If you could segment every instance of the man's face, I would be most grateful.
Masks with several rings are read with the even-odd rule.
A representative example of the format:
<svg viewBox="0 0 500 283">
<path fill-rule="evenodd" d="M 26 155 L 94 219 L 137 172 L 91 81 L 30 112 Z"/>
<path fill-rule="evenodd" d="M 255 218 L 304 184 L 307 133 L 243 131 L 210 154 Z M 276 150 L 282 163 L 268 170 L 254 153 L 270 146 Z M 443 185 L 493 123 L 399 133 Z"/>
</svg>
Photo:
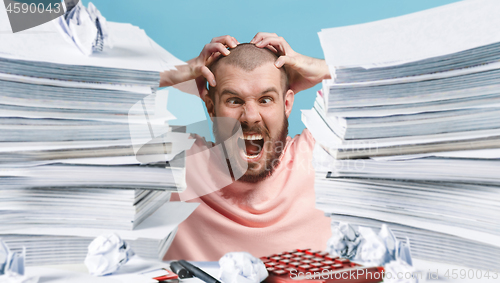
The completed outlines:
<svg viewBox="0 0 500 283">
<path fill-rule="evenodd" d="M 257 182 L 268 176 L 279 162 L 279 157 L 284 148 L 287 134 L 287 121 L 292 108 L 294 96 L 293 91 L 284 89 L 280 70 L 275 67 L 273 63 L 269 62 L 260 66 L 249 72 L 236 66 L 225 64 L 219 65 L 215 73 L 217 84 L 213 103 L 207 102 L 207 108 L 212 117 L 229 117 L 239 121 L 242 129 L 245 146 L 229 152 L 242 162 L 246 162 L 248 169 L 240 180 L 250 182 Z M 243 145 L 243 141 L 239 142 Z"/>
</svg>

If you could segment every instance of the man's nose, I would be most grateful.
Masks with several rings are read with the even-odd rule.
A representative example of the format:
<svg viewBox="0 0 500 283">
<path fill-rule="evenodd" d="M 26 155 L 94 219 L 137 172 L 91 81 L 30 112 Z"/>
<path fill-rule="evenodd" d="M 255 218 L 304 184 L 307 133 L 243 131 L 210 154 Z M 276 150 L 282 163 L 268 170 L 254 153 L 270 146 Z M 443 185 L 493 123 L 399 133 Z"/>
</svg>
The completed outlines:
<svg viewBox="0 0 500 283">
<path fill-rule="evenodd" d="M 252 102 L 248 103 L 245 103 L 244 107 L 243 108 L 243 112 L 241 118 L 241 122 L 243 123 L 247 123 L 248 125 L 252 125 L 256 124 L 261 121 L 261 117 L 259 107 Z"/>
</svg>

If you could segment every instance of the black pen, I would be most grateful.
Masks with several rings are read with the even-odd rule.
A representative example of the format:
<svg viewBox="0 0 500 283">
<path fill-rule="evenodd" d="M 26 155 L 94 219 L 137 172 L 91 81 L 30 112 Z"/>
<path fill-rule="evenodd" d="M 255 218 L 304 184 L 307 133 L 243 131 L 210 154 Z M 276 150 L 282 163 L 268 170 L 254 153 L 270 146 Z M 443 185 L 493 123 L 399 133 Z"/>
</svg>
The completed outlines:
<svg viewBox="0 0 500 283">
<path fill-rule="evenodd" d="M 205 282 L 210 283 L 222 283 L 222 282 L 214 278 L 199 268 L 184 260 L 179 260 L 178 263 L 182 265 L 182 266 L 196 277 Z"/>
</svg>

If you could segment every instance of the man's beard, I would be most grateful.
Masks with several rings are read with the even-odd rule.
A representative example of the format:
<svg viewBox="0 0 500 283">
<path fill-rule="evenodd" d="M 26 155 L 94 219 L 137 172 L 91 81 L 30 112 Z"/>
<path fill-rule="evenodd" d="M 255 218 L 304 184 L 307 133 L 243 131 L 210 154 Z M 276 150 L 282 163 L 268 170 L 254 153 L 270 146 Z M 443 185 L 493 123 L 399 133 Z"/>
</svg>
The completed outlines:
<svg viewBox="0 0 500 283">
<path fill-rule="evenodd" d="M 232 168 L 230 160 L 234 161 L 239 156 L 239 152 L 233 149 L 226 152 L 228 160 L 227 164 L 232 175 L 242 176 L 238 180 L 242 182 L 251 183 L 257 183 L 271 176 L 279 165 L 281 156 L 282 155 L 286 145 L 286 141 L 288 134 L 288 120 L 284 114 L 283 126 L 276 138 L 270 137 L 269 131 L 265 128 L 251 128 L 245 124 L 241 124 L 241 126 L 243 133 L 251 132 L 265 135 L 270 139 L 265 142 L 262 149 L 264 155 L 260 158 L 266 158 L 264 166 L 258 174 L 251 174 L 251 167 L 260 166 L 260 164 L 252 163 L 248 163 L 248 169 L 245 168 L 247 172 L 237 172 L 239 168 Z M 214 131 L 214 135 L 216 138 L 218 144 L 222 142 L 220 135 L 219 137 L 218 123 L 214 123 L 213 127 Z M 269 143 L 271 144 L 271 148 L 267 149 L 265 145 Z M 272 152 L 268 158 L 268 152 Z M 235 147 L 241 150 L 241 144 L 240 147 Z"/>
</svg>

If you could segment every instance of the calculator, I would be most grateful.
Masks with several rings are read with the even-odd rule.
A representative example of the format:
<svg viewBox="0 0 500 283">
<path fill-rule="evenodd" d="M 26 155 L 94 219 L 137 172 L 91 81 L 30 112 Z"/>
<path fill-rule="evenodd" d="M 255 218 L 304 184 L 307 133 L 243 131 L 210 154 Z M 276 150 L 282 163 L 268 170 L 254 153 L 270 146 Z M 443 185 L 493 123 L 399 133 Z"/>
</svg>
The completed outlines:
<svg viewBox="0 0 500 283">
<path fill-rule="evenodd" d="M 264 282 L 271 283 L 297 283 L 301 282 L 308 283 L 373 283 L 383 281 L 384 270 L 381 266 L 368 267 L 352 262 L 348 259 L 332 256 L 325 252 L 308 249 L 297 249 L 295 250 L 271 255 L 260 258 L 266 266 L 269 275 Z"/>
</svg>

